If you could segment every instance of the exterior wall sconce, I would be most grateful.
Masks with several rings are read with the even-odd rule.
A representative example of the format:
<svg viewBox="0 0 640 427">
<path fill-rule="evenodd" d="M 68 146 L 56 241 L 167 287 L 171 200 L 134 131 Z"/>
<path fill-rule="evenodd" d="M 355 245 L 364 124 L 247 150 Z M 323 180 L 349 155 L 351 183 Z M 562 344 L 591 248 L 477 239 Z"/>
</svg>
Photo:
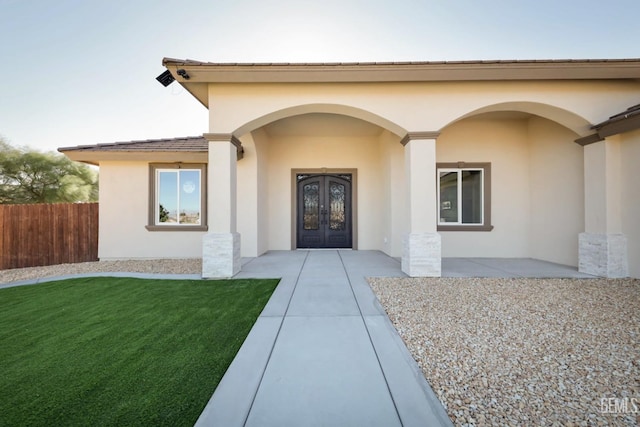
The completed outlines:
<svg viewBox="0 0 640 427">
<path fill-rule="evenodd" d="M 190 79 L 190 76 L 188 74 L 185 69 L 178 69 L 177 72 L 178 76 L 179 75 L 186 80 Z"/>
</svg>

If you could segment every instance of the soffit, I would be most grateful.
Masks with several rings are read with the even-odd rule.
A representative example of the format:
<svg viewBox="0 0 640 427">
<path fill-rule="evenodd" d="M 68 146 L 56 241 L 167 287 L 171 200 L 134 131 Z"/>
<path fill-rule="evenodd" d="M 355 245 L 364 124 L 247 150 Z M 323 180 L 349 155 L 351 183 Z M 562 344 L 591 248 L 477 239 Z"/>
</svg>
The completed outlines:
<svg viewBox="0 0 640 427">
<path fill-rule="evenodd" d="M 75 151 L 63 152 L 71 160 L 95 165 L 99 165 L 103 162 L 107 161 L 111 162 L 115 161 L 130 162 L 152 162 L 175 163 L 179 162 L 188 163 L 208 163 L 208 152 L 168 152 L 116 152 L 112 151 L 108 152 Z"/>
</svg>

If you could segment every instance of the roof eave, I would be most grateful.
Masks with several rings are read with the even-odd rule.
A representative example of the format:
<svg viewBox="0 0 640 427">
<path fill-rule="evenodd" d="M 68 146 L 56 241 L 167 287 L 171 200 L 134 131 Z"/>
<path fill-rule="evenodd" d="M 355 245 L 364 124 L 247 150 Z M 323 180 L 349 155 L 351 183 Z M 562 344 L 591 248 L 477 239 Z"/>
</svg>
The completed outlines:
<svg viewBox="0 0 640 427">
<path fill-rule="evenodd" d="M 608 121 L 594 127 L 599 135 L 604 138 L 610 136 L 635 130 L 640 129 L 640 113 L 632 116 L 626 117 L 621 119 Z"/>
<path fill-rule="evenodd" d="M 591 129 L 595 130 L 595 133 L 576 139 L 575 142 L 583 146 L 604 140 L 607 137 L 633 131 L 640 129 L 640 104 L 624 112 L 615 115 L 608 120 L 593 126 Z"/>
<path fill-rule="evenodd" d="M 176 163 L 174 162 L 195 163 L 207 163 L 208 159 L 208 152 L 196 151 L 110 151 L 88 150 L 70 150 L 68 151 L 61 151 L 71 160 L 95 165 L 99 166 L 101 162 L 112 161 L 157 162 Z"/>
<path fill-rule="evenodd" d="M 520 61 L 481 61 L 435 62 L 375 63 L 327 63 L 305 64 L 236 64 L 214 63 L 165 58 L 163 64 L 188 91 L 196 83 L 344 83 L 371 82 L 460 81 L 535 80 L 633 79 L 640 79 L 640 59 Z M 177 73 L 178 68 L 186 71 L 187 79 Z M 196 96 L 203 103 L 202 96 Z"/>
</svg>

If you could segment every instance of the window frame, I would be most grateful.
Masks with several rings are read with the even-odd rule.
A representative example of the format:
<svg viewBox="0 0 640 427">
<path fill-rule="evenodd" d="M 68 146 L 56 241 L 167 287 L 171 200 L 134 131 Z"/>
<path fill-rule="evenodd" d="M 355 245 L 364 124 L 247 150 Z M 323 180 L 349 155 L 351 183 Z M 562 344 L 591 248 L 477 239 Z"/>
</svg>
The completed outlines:
<svg viewBox="0 0 640 427">
<path fill-rule="evenodd" d="M 437 231 L 490 231 L 494 228 L 491 224 L 491 163 L 487 162 L 477 163 L 455 162 L 457 163 L 436 163 L 436 195 L 437 215 L 436 219 L 437 223 Z M 440 223 L 440 171 L 482 170 L 482 220 L 482 224 L 446 223 Z M 460 213 L 462 208 L 460 205 Z"/>
<path fill-rule="evenodd" d="M 149 193 L 148 222 L 145 228 L 149 231 L 208 231 L 207 218 L 207 165 L 200 163 L 149 163 L 149 185 L 148 189 Z M 201 224 L 195 225 L 187 224 L 160 225 L 156 223 L 158 196 L 158 172 L 162 170 L 174 170 L 178 171 L 183 170 L 199 170 L 200 174 L 200 212 Z"/>
</svg>

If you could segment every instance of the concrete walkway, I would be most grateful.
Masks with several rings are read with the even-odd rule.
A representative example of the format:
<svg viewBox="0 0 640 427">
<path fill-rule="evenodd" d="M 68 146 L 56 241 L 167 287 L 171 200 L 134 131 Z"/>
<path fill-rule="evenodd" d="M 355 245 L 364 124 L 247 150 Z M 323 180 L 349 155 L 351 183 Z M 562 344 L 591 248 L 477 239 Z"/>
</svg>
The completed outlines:
<svg viewBox="0 0 640 427">
<path fill-rule="evenodd" d="M 282 277 L 280 283 L 197 422 L 197 426 L 427 426 L 449 426 L 451 422 L 366 282 L 364 276 L 402 276 L 399 262 L 377 251 L 329 251 L 270 252 L 243 265 L 239 278 Z"/>
</svg>

